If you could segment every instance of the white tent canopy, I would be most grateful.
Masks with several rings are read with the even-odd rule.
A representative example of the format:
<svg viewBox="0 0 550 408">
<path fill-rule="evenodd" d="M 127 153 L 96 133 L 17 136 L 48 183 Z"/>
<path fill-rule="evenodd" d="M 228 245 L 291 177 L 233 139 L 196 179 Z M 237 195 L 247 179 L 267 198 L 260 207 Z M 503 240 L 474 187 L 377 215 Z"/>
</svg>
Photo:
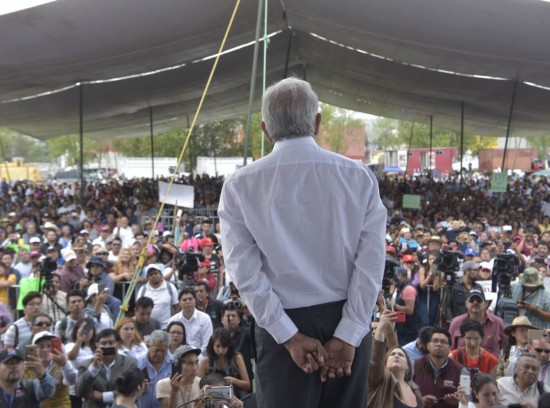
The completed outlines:
<svg viewBox="0 0 550 408">
<path fill-rule="evenodd" d="M 389 117 L 426 122 L 432 114 L 436 126 L 459 130 L 462 101 L 465 107 L 465 131 L 493 135 L 505 135 L 514 84 L 518 80 L 513 119 L 513 135 L 545 134 L 550 118 L 550 82 L 550 56 L 547 51 L 547 40 L 550 36 L 550 3 L 536 0 L 407 0 L 294 0 L 286 2 L 270 0 L 268 10 L 270 39 L 268 51 L 268 83 L 281 79 L 287 71 L 311 81 L 322 101 L 346 108 Z M 0 17 L 0 124 L 41 139 L 79 132 L 79 83 L 83 83 L 84 134 L 88 137 L 105 138 L 149 135 L 149 116 L 152 109 L 155 133 L 186 126 L 194 113 L 212 65 L 213 59 L 201 60 L 217 52 L 235 3 L 216 0 L 116 0 L 59 0 L 41 6 Z M 253 45 L 223 54 L 199 120 L 204 121 L 245 115 L 247 111 L 253 51 Z M 242 0 L 225 50 L 254 41 L 258 1 Z M 255 107 L 259 107 L 261 76 L 257 77 Z"/>
</svg>

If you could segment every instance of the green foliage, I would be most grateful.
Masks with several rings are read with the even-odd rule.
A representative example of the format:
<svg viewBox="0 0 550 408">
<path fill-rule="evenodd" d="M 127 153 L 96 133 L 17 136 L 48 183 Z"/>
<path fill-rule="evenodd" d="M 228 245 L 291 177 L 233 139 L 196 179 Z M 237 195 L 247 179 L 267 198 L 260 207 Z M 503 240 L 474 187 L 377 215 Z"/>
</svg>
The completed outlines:
<svg viewBox="0 0 550 408">
<path fill-rule="evenodd" d="M 361 128 L 365 128 L 365 122 L 353 116 L 353 112 L 327 104 L 321 103 L 321 125 L 318 137 L 319 142 L 328 149 L 339 154 L 345 154 L 349 146 L 348 137 L 354 129 Z"/>
<path fill-rule="evenodd" d="M 548 145 L 550 144 L 550 135 L 543 135 L 539 136 L 526 136 L 525 138 L 532 147 L 537 149 L 537 155 L 539 159 L 543 160 L 546 158 Z"/>
<path fill-rule="evenodd" d="M 411 148 L 426 148 L 430 147 L 430 128 L 429 124 L 417 123 L 410 122 L 386 118 L 379 118 L 374 121 L 373 130 L 374 136 L 373 141 L 381 149 L 385 150 L 403 148 L 408 148 L 409 144 Z M 455 147 L 460 148 L 460 134 L 443 128 L 433 127 L 432 138 L 432 147 Z M 480 148 L 492 148 L 497 146 L 497 138 L 489 136 L 482 136 L 464 133 L 464 150 L 471 150 L 475 156 Z"/>
</svg>

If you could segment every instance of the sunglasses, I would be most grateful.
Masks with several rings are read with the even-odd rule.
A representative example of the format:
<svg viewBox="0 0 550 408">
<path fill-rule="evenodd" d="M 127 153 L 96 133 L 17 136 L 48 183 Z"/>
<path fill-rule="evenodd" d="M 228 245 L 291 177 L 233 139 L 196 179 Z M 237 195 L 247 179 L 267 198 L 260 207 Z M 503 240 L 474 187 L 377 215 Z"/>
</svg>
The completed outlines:
<svg viewBox="0 0 550 408">
<path fill-rule="evenodd" d="M 52 325 L 48 322 L 38 322 L 33 325 L 33 326 L 40 327 L 48 327 Z"/>
<path fill-rule="evenodd" d="M 482 299 L 477 297 L 473 297 L 473 298 L 468 299 L 469 303 L 482 303 L 483 301 Z"/>
<path fill-rule="evenodd" d="M 538 353 L 546 352 L 544 353 L 549 354 L 550 354 L 550 349 L 538 348 L 533 349 Z"/>
</svg>

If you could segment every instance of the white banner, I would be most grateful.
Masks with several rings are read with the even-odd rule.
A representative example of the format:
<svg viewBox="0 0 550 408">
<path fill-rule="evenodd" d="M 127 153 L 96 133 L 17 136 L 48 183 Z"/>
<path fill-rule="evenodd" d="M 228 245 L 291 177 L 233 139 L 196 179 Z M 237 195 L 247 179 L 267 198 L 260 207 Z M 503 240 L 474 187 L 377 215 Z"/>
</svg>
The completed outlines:
<svg viewBox="0 0 550 408">
<path fill-rule="evenodd" d="M 178 184 L 174 183 L 171 188 L 168 196 L 166 199 L 166 204 L 176 205 L 176 204 L 180 207 L 190 208 L 194 208 L 194 186 L 188 185 Z M 160 181 L 158 182 L 159 192 L 159 202 L 162 202 L 164 200 L 169 183 Z"/>
</svg>

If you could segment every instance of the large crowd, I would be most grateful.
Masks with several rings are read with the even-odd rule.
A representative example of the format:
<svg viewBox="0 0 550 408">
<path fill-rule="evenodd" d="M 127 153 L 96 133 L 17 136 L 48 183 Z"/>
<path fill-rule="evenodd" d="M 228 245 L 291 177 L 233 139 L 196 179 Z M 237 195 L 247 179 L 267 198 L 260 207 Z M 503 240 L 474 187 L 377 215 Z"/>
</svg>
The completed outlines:
<svg viewBox="0 0 550 408">
<path fill-rule="evenodd" d="M 165 208 L 156 229 L 154 224 L 159 208 L 157 184 L 151 180 L 106 181 L 87 185 L 81 202 L 77 184 L 42 184 L 27 182 L 0 182 L 0 329 L 4 351 L 0 352 L 0 390 L 23 405 L 47 407 L 148 407 L 217 406 L 218 400 L 229 406 L 254 406 L 254 320 L 225 271 L 220 231 L 216 211 L 223 179 L 205 176 L 186 181 L 195 187 L 195 209 Z M 490 180 L 478 175 L 438 182 L 428 178 L 380 178 L 380 194 L 388 212 L 384 282 L 373 317 L 373 345 L 369 375 L 368 407 L 416 406 L 435 407 L 491 407 L 497 404 L 526 407 L 548 406 L 550 387 L 550 296 L 544 284 L 550 275 L 550 180 L 525 177 L 510 179 L 507 193 L 492 194 Z M 421 209 L 402 208 L 404 194 L 421 195 Z"/>
</svg>

